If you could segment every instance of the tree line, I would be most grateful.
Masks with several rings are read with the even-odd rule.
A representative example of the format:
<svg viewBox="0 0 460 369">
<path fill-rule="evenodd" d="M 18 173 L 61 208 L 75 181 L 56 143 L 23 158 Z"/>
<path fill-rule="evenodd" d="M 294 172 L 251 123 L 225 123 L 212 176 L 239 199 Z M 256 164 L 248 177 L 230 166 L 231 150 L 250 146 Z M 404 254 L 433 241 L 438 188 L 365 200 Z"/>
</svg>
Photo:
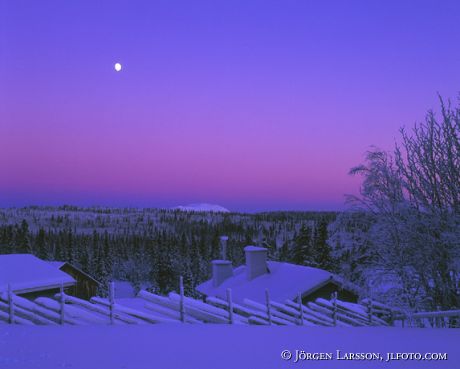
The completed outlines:
<svg viewBox="0 0 460 369">
<path fill-rule="evenodd" d="M 327 227 L 335 218 L 335 213 L 311 213 L 283 212 L 256 214 L 205 214 L 158 210 L 152 209 L 140 216 L 137 212 L 123 217 L 123 232 L 115 226 L 121 222 L 108 211 L 103 219 L 90 217 L 91 222 L 71 221 L 77 212 L 92 214 L 85 209 L 66 208 L 64 215 L 55 209 L 26 209 L 18 215 L 33 214 L 13 224 L 0 225 L 0 253 L 32 253 L 41 259 L 67 261 L 80 268 L 101 282 L 101 295 L 107 294 L 107 281 L 114 279 L 130 281 L 136 289 L 147 288 L 158 293 L 166 293 L 177 289 L 178 275 L 184 276 L 187 295 L 196 296 L 195 287 L 210 278 L 210 261 L 220 258 L 220 235 L 229 235 L 227 256 L 235 266 L 245 263 L 243 247 L 253 244 L 268 248 L 270 260 L 291 262 L 333 270 L 334 265 L 327 242 Z M 89 225 L 82 228 L 77 227 L 76 223 Z"/>
</svg>

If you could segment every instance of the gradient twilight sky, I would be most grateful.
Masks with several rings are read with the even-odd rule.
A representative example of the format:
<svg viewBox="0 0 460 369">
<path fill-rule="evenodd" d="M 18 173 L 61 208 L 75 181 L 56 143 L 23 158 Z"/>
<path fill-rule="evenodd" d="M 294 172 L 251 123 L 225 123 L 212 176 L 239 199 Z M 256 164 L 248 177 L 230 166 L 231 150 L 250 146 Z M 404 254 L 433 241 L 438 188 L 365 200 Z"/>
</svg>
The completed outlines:
<svg viewBox="0 0 460 369">
<path fill-rule="evenodd" d="M 422 120 L 427 109 L 437 107 L 437 93 L 455 100 L 460 89 L 460 1 L 154 1 L 0 1 L 0 206 L 60 204 L 160 207 L 199 202 L 217 203 L 232 210 L 252 211 L 274 209 L 343 209 L 344 193 L 357 193 L 360 181 L 347 175 L 349 168 L 360 163 L 370 144 L 390 150 L 398 136 L 398 128 Z M 122 62 L 123 70 L 117 74 L 112 66 Z"/>
</svg>

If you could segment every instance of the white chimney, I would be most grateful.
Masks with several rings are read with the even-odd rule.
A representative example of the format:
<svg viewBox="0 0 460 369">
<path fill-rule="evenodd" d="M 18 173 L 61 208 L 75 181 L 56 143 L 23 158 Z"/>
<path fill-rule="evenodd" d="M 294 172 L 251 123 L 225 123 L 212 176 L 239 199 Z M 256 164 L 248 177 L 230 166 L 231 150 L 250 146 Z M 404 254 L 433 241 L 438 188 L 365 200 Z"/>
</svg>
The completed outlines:
<svg viewBox="0 0 460 369">
<path fill-rule="evenodd" d="M 222 236 L 220 237 L 221 245 L 221 256 L 222 260 L 226 260 L 227 259 L 226 255 L 227 247 L 228 236 Z"/>
<path fill-rule="evenodd" d="M 254 246 L 246 246 L 244 249 L 246 257 L 246 267 L 247 279 L 251 280 L 261 275 L 266 274 L 268 270 L 267 263 L 267 249 L 265 248 Z"/>
<path fill-rule="evenodd" d="M 212 266 L 212 275 L 213 287 L 218 287 L 224 281 L 228 278 L 233 276 L 233 269 L 231 261 L 225 260 L 214 260 L 211 262 Z"/>
</svg>

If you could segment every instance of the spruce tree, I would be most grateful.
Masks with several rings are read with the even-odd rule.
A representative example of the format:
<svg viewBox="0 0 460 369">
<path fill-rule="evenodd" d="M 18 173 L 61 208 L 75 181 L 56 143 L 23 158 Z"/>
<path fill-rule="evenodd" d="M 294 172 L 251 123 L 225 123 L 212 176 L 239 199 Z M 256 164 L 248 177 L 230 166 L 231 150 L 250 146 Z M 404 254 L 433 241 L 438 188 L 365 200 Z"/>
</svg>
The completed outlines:
<svg viewBox="0 0 460 369">
<path fill-rule="evenodd" d="M 35 248 L 34 252 L 36 256 L 42 259 L 47 259 L 48 255 L 47 249 L 46 246 L 47 243 L 45 230 L 42 228 L 40 228 L 36 237 Z"/>
<path fill-rule="evenodd" d="M 313 252 L 314 260 L 318 267 L 329 271 L 332 267 L 331 249 L 327 243 L 328 236 L 327 227 L 328 223 L 324 220 L 321 220 L 318 227 L 316 228 L 314 238 L 314 242 L 313 244 L 314 248 Z"/>
<path fill-rule="evenodd" d="M 291 261 L 296 264 L 303 265 L 311 265 L 312 262 L 311 257 L 311 229 L 305 225 L 302 225 L 298 235 L 295 238 L 295 245 L 293 249 L 292 254 Z"/>
<path fill-rule="evenodd" d="M 16 225 L 15 234 L 15 250 L 13 250 L 13 252 L 24 253 L 31 253 L 30 241 L 29 236 L 29 226 L 26 220 L 24 219 L 23 219 L 20 225 Z"/>
</svg>

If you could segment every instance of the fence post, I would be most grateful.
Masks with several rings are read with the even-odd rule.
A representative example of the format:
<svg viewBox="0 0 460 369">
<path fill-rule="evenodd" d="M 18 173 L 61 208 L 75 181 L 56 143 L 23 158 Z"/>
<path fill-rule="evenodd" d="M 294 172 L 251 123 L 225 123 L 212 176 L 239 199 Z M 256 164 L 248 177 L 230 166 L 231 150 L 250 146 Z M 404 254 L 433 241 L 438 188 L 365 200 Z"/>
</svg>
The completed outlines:
<svg viewBox="0 0 460 369">
<path fill-rule="evenodd" d="M 63 325 L 65 321 L 65 302 L 64 287 L 62 283 L 61 282 L 60 291 L 60 324 Z"/>
<path fill-rule="evenodd" d="M 226 291 L 228 305 L 229 317 L 229 324 L 233 324 L 234 323 L 233 308 L 232 296 L 232 292 L 230 288 L 229 287 Z"/>
<path fill-rule="evenodd" d="M 299 310 L 300 314 L 299 313 L 300 324 L 298 325 L 303 325 L 303 309 L 301 293 L 299 292 L 297 297 L 299 306 Z"/>
<path fill-rule="evenodd" d="M 8 296 L 9 314 L 9 320 L 8 318 L 9 324 L 14 324 L 15 320 L 14 304 L 13 297 L 12 289 L 10 284 L 8 284 Z"/>
<path fill-rule="evenodd" d="M 333 307 L 333 315 L 332 313 L 333 323 L 335 327 L 337 324 L 337 291 L 334 291 L 331 296 Z"/>
<path fill-rule="evenodd" d="M 184 299 L 184 291 L 183 280 L 183 276 L 180 276 L 180 287 L 179 285 L 180 293 L 180 319 L 182 323 L 185 323 L 185 318 Z"/>
<path fill-rule="evenodd" d="M 444 326 L 444 317 L 440 317 L 436 316 L 435 319 L 435 327 L 438 328 L 443 328 Z M 441 307 L 439 305 L 436 307 L 436 311 L 440 311 L 441 309 Z"/>
<path fill-rule="evenodd" d="M 393 309 L 390 309 L 389 320 L 389 324 L 392 326 L 394 326 L 394 314 Z"/>
<path fill-rule="evenodd" d="M 372 305 L 372 300 L 373 299 L 369 298 L 368 303 L 368 319 L 369 325 L 372 325 L 372 316 L 373 312 L 372 309 L 373 303 Z"/>
<path fill-rule="evenodd" d="M 110 320 L 110 324 L 114 325 L 114 306 L 115 294 L 114 281 L 110 282 L 109 295 L 109 302 Z"/>
<path fill-rule="evenodd" d="M 228 313 L 228 322 L 229 324 L 233 324 L 233 305 L 232 294 L 232 290 L 229 288 L 227 288 L 227 295 Z"/>
<path fill-rule="evenodd" d="M 272 317 L 271 310 L 270 299 L 269 290 L 267 289 L 265 290 L 266 304 L 267 312 L 269 325 L 272 325 Z"/>
</svg>

